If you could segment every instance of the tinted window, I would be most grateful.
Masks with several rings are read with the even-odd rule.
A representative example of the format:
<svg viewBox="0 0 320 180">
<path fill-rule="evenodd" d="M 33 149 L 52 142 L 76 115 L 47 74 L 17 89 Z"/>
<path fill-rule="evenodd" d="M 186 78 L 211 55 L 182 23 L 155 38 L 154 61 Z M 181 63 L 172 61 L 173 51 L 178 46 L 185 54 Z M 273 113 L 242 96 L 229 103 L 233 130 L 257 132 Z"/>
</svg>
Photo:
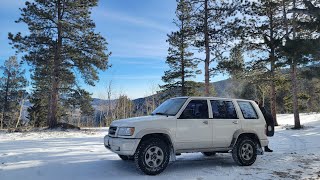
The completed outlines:
<svg viewBox="0 0 320 180">
<path fill-rule="evenodd" d="M 258 119 L 257 113 L 256 112 L 251 103 L 246 101 L 238 101 L 238 103 L 239 105 L 244 118 L 247 119 Z"/>
<path fill-rule="evenodd" d="M 189 102 L 189 103 L 181 115 L 180 118 L 185 119 L 208 119 L 209 117 L 208 112 L 208 108 L 207 101 L 205 100 L 193 100 Z"/>
<path fill-rule="evenodd" d="M 215 119 L 236 119 L 238 118 L 236 112 L 235 108 L 232 102 L 231 101 L 213 100 L 211 102 L 213 117 Z"/>
<path fill-rule="evenodd" d="M 188 98 L 172 98 L 174 99 L 169 99 L 164 102 L 152 112 L 152 115 L 159 115 L 163 114 L 164 115 L 168 115 L 173 116 L 177 114 L 177 113 L 183 105 L 187 99 Z"/>
</svg>

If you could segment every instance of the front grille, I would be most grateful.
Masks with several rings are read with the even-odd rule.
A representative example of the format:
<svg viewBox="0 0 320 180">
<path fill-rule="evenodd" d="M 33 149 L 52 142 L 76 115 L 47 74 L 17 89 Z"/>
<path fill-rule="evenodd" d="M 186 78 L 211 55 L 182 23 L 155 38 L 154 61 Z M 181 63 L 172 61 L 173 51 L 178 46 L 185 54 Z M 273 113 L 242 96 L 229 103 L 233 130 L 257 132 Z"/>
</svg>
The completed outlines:
<svg viewBox="0 0 320 180">
<path fill-rule="evenodd" d="M 109 131 L 108 134 L 111 135 L 115 135 L 117 128 L 118 127 L 109 127 Z"/>
</svg>

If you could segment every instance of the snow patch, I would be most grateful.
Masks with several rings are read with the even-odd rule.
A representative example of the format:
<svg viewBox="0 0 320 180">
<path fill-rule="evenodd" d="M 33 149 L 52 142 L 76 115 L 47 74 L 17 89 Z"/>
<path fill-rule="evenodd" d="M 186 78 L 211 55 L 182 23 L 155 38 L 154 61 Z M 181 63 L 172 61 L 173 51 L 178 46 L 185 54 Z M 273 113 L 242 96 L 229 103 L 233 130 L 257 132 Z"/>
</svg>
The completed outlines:
<svg viewBox="0 0 320 180">
<path fill-rule="evenodd" d="M 238 166 L 234 163 L 230 154 L 218 154 L 212 157 L 205 157 L 201 153 L 183 154 L 177 157 L 177 161 L 170 163 L 168 167 L 164 172 L 157 176 L 147 176 L 136 170 L 133 162 L 127 161 L 123 161 L 115 154 L 104 148 L 103 141 L 103 137 L 107 134 L 108 128 L 94 128 L 78 131 L 48 131 L 13 133 L 8 133 L 0 132 L 0 180 L 7 180 L 21 179 L 26 180 L 55 180 L 59 179 L 66 180 L 72 179 L 83 180 L 92 179 L 96 180 L 117 179 L 129 179 L 133 180 L 148 179 L 192 179 L 201 180 L 226 179 L 320 179 L 320 114 L 315 113 L 301 114 L 301 123 L 306 127 L 311 127 L 300 130 L 286 130 L 284 125 L 294 125 L 293 114 L 284 114 L 278 115 L 278 121 L 281 126 L 276 128 L 275 136 L 270 138 L 270 147 L 274 152 L 258 156 L 257 160 L 252 166 L 246 167 Z"/>
</svg>

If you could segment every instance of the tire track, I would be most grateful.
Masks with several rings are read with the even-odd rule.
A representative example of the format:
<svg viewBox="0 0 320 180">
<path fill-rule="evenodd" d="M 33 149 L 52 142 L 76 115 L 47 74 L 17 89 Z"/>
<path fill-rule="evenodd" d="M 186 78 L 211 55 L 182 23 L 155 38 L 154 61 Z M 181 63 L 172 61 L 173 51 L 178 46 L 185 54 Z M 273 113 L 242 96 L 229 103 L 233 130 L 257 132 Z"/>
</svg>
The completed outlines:
<svg viewBox="0 0 320 180">
<path fill-rule="evenodd" d="M 284 133 L 278 132 L 277 131 L 277 135 L 279 135 L 289 140 L 290 144 L 290 149 L 287 150 L 293 151 L 292 150 L 296 151 L 303 152 L 307 153 L 308 149 L 306 144 L 307 144 L 305 140 L 300 138 L 297 136 L 289 135 Z"/>
</svg>

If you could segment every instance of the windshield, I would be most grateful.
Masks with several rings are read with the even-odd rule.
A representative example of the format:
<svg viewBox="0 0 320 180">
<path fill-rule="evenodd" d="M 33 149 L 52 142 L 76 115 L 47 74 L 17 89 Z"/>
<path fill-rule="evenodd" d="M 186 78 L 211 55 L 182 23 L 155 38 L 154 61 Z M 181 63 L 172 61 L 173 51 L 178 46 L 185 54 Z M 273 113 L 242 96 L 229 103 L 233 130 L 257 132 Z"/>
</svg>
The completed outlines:
<svg viewBox="0 0 320 180">
<path fill-rule="evenodd" d="M 152 112 L 152 115 L 162 115 L 175 116 L 183 105 L 187 99 L 188 98 L 175 98 L 173 99 L 169 99 L 164 102 L 159 106 Z"/>
</svg>

